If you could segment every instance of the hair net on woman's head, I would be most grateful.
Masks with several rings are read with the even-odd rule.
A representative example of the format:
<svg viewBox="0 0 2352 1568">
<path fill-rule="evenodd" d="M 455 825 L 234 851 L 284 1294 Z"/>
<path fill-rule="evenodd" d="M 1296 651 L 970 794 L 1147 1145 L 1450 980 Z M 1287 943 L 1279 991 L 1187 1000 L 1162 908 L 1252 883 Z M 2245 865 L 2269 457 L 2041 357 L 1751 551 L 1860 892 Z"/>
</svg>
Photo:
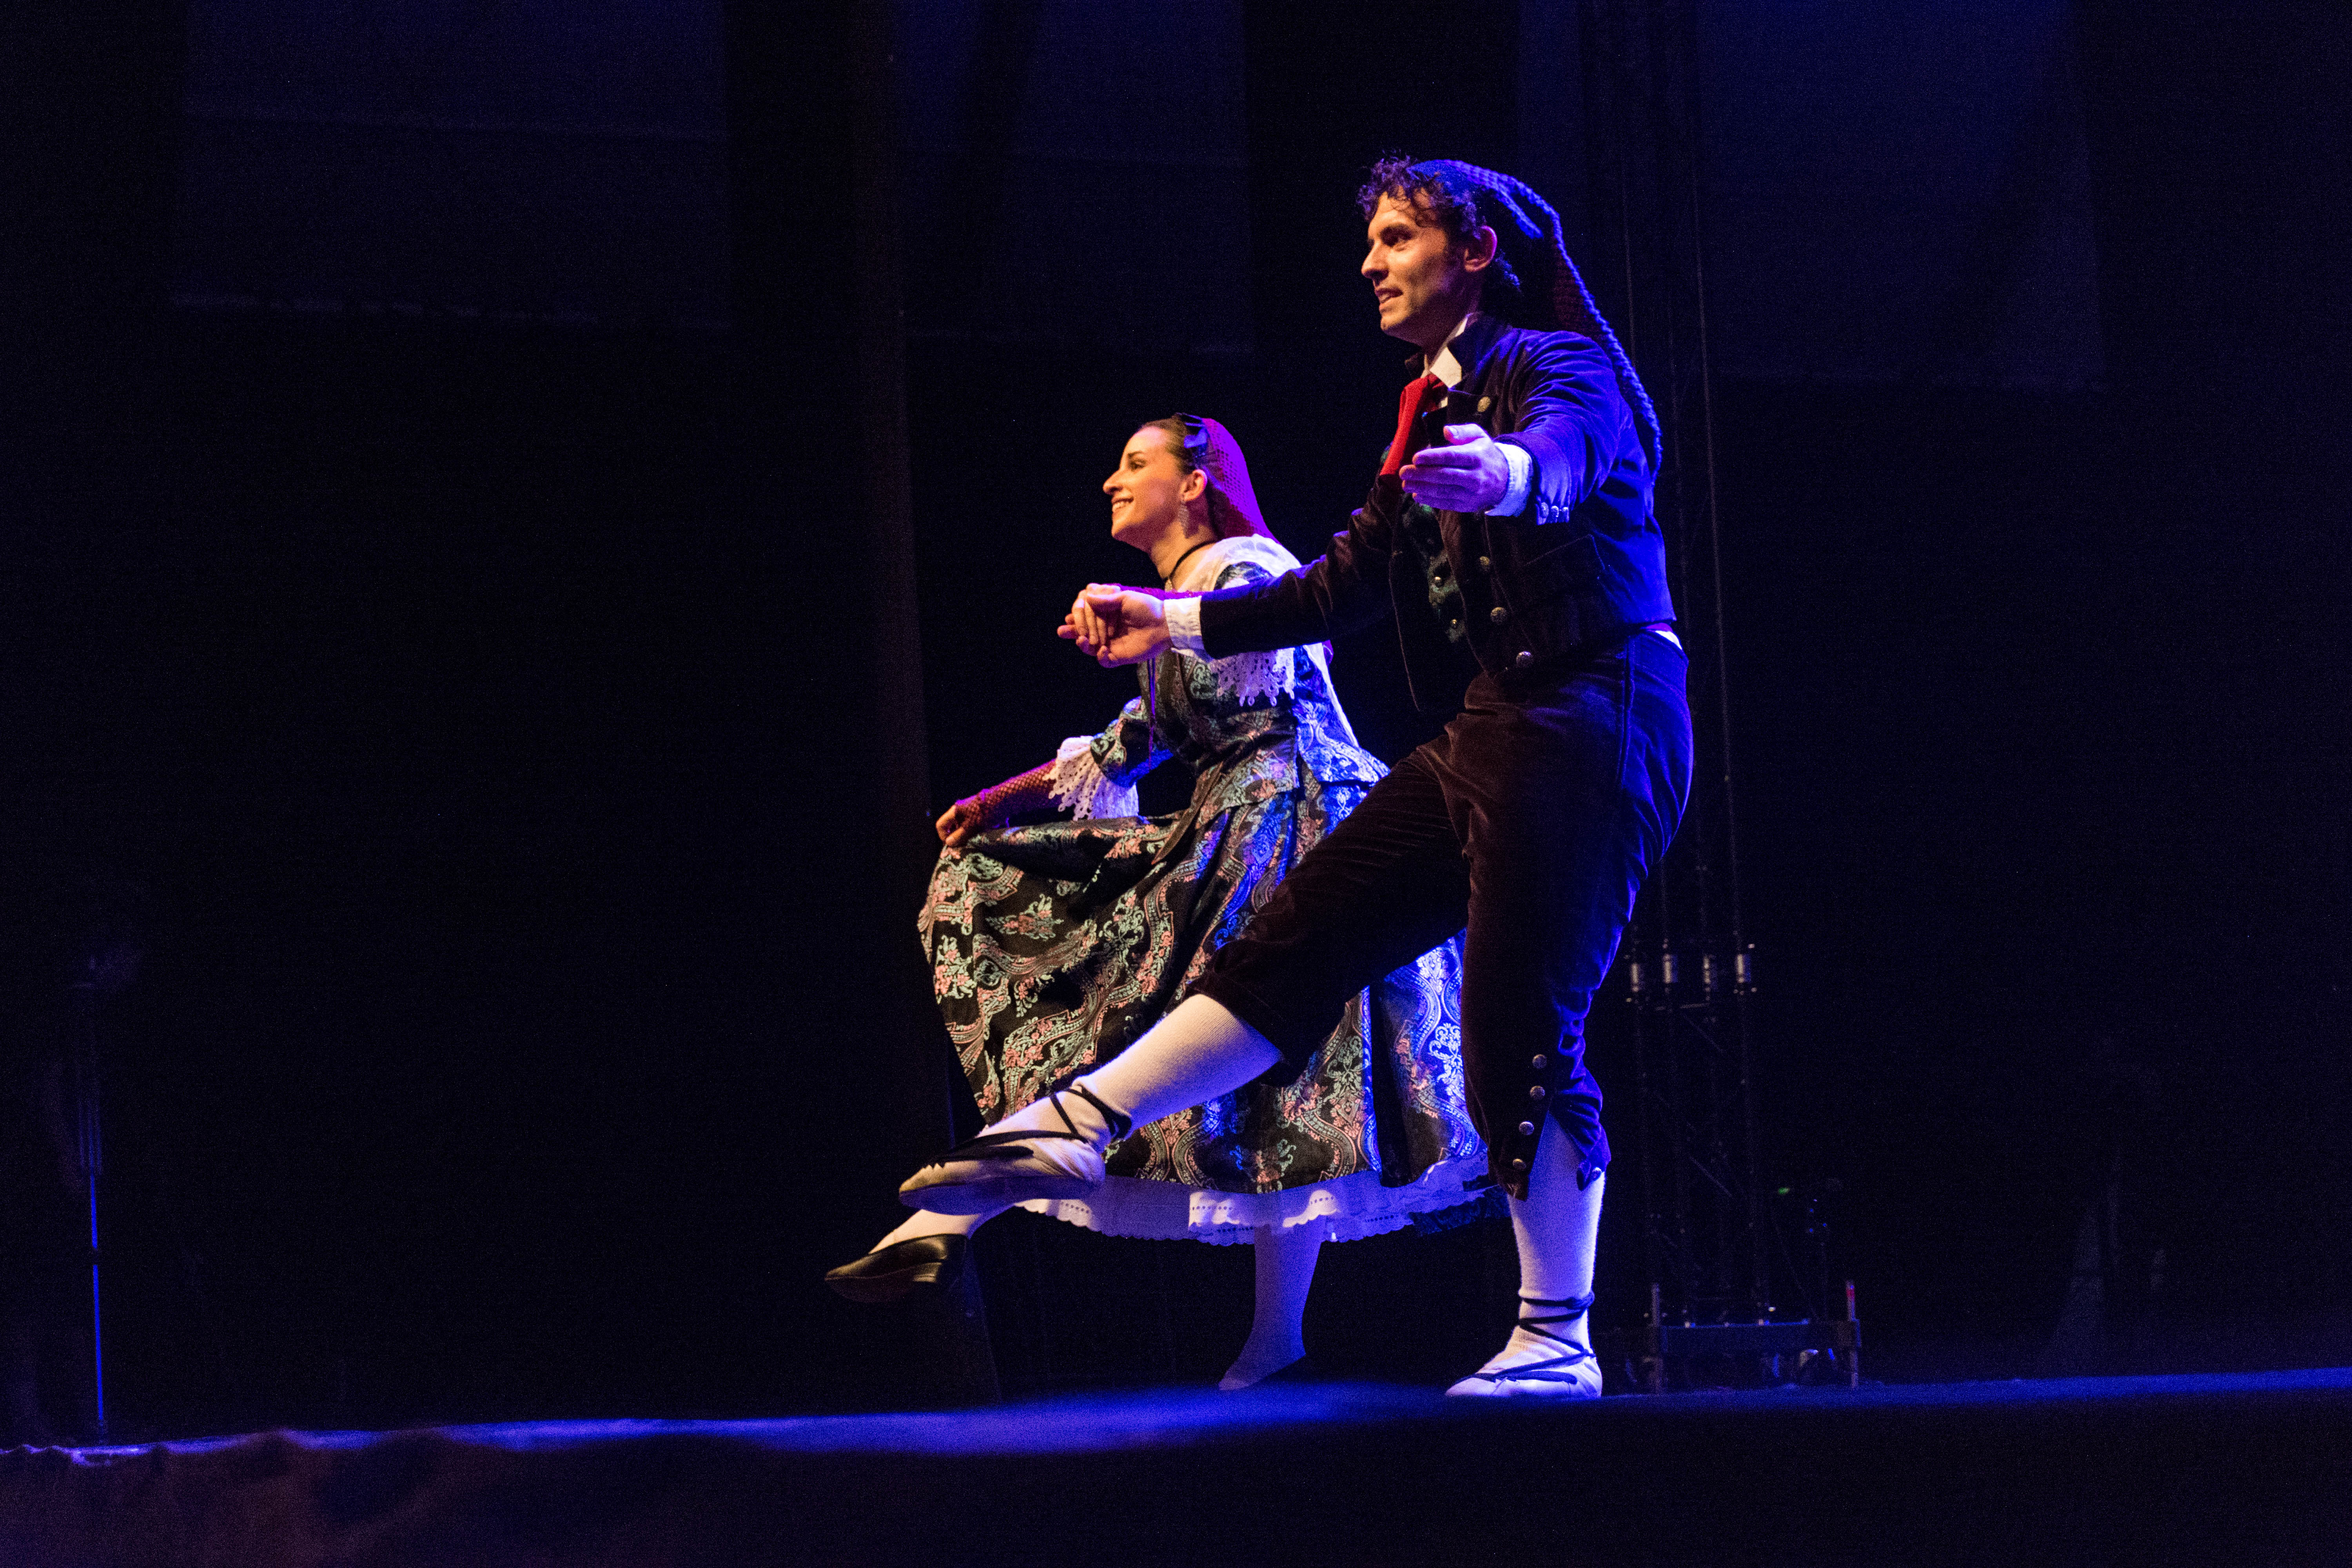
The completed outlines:
<svg viewBox="0 0 2352 1568">
<path fill-rule="evenodd" d="M 1221 538 L 1248 533 L 1270 539 L 1275 537 L 1265 523 L 1240 446 L 1221 422 L 1204 416 L 1177 414 L 1150 423 L 1168 436 L 1188 471 L 1202 471 L 1207 481 L 1207 499 L 1213 525 Z"/>
<path fill-rule="evenodd" d="M 1195 458 L 1198 466 L 1207 476 L 1210 487 L 1212 517 L 1221 536 L 1248 533 L 1273 538 L 1258 506 L 1244 457 L 1238 443 L 1219 421 L 1203 416 L 1198 421 L 1205 443 Z"/>
</svg>

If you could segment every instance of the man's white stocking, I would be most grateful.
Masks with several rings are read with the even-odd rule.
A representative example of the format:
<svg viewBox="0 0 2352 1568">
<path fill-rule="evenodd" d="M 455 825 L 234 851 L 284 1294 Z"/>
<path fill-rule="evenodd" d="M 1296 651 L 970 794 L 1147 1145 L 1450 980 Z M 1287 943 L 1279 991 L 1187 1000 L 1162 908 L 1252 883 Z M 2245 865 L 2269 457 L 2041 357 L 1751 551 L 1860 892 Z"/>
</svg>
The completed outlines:
<svg viewBox="0 0 2352 1568">
<path fill-rule="evenodd" d="M 1279 1061 L 1279 1054 L 1263 1037 L 1216 1001 L 1198 994 L 1188 997 L 1127 1050 L 1079 1079 L 1104 1100 L 1129 1114 L 1139 1126 L 1226 1094 L 1257 1079 Z"/>
<path fill-rule="evenodd" d="M 949 1214 L 986 1213 L 1034 1197 L 1075 1198 L 1100 1186 L 1104 1174 L 1100 1152 L 1118 1135 L 1115 1115 L 1143 1124 L 1224 1094 L 1259 1077 L 1281 1058 L 1271 1044 L 1218 1003 L 1198 995 L 1188 998 L 1120 1056 L 1075 1080 L 1079 1090 L 1047 1095 L 986 1128 L 978 1139 L 940 1163 L 925 1167 L 900 1187 L 901 1198 L 910 1205 Z"/>
<path fill-rule="evenodd" d="M 1530 1176 L 1528 1199 L 1509 1201 L 1520 1263 L 1519 1321 L 1502 1350 L 1474 1375 L 1452 1386 L 1448 1394 L 1481 1396 L 1591 1397 L 1601 1393 L 1599 1364 L 1590 1358 L 1589 1320 L 1563 1306 L 1591 1296 L 1605 1177 L 1600 1176 L 1580 1190 L 1576 1178 L 1581 1156 L 1574 1142 L 1555 1126 L 1545 1129 Z M 1512 1372 L 1529 1369 L 1530 1376 L 1514 1380 Z"/>
</svg>

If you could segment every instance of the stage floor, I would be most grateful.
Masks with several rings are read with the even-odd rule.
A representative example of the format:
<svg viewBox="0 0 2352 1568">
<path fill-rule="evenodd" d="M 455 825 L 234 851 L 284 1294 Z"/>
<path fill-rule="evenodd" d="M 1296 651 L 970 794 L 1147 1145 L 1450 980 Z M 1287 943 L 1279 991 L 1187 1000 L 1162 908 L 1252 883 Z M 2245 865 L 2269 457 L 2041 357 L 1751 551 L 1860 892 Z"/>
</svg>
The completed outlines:
<svg viewBox="0 0 2352 1568">
<path fill-rule="evenodd" d="M 274 1433 L 145 1446 L 0 1452 L 0 1563 L 10 1564 L 431 1564 L 1118 1563 L 2341 1563 L 2352 1562 L 2352 1368 L 2295 1373 L 1685 1394 L 1543 1408 L 1446 1400 L 1431 1391 L 1368 1384 L 1293 1385 L 1240 1395 L 1152 1389 L 960 1412 L 730 1421 L 537 1422 L 383 1433 Z"/>
</svg>

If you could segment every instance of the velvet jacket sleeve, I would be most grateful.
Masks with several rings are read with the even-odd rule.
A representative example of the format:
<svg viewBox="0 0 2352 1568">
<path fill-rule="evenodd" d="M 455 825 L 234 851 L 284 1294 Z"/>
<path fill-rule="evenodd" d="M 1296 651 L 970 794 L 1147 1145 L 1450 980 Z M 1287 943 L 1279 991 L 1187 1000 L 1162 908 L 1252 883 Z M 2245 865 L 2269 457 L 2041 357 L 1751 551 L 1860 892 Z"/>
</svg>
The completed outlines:
<svg viewBox="0 0 2352 1568">
<path fill-rule="evenodd" d="M 1377 479 L 1371 494 L 1323 555 L 1303 566 L 1256 584 L 1218 590 L 1201 596 L 1201 625 L 1203 648 L 1211 658 L 1329 641 L 1391 612 L 1389 567 L 1402 491 L 1394 478 Z"/>
<path fill-rule="evenodd" d="M 1497 436 L 1497 440 L 1524 447 L 1535 460 L 1535 476 L 1524 516 L 1541 524 L 1562 520 L 1611 479 L 1629 454 L 1639 452 L 1640 437 L 1606 353 L 1590 339 L 1572 333 L 1524 333 L 1502 374 L 1501 402 L 1515 411 L 1515 428 Z"/>
</svg>

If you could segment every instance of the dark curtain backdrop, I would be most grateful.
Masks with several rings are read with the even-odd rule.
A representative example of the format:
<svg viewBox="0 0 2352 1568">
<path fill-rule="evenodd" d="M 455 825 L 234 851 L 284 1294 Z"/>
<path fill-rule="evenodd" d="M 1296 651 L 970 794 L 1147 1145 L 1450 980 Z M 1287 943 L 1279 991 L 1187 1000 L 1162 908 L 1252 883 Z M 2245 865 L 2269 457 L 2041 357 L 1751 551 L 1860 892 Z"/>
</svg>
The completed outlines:
<svg viewBox="0 0 2352 1568">
<path fill-rule="evenodd" d="M 893 209 L 855 130 L 879 88 L 871 7 L 674 16 L 707 28 L 691 91 L 651 70 L 640 102 L 606 100 L 600 84 L 626 16 L 504 17 L 493 48 L 454 18 L 377 18 L 374 52 L 301 47 L 299 21 L 215 7 L 197 20 L 214 85 L 257 37 L 290 58 L 290 102 L 189 93 L 180 14 L 63 16 L 14 40 L 10 99 L 45 186 L 11 329 L 27 341 L 8 422 L 9 1046 L 26 1088 L 11 1141 L 42 1149 L 70 969 L 94 910 L 135 910 L 142 970 L 99 1015 L 106 1090 L 105 1290 L 113 1433 L 646 1410 L 730 1412 L 935 1396 L 961 1374 L 813 1289 L 817 1272 L 864 1244 L 873 1215 L 846 1202 L 941 1142 L 949 1108 L 910 937 L 923 821 L 919 629 L 907 605 L 902 380 L 891 279 L 857 251 Z M 40 1345 L 37 1396 L 57 1428 L 88 1430 L 87 1284 L 68 1204 L 41 1237 Z M 667 212 L 732 216 L 641 261 L 570 256 Z M 644 177 L 548 192 L 545 211 L 478 201 L 591 154 Z"/>
</svg>

